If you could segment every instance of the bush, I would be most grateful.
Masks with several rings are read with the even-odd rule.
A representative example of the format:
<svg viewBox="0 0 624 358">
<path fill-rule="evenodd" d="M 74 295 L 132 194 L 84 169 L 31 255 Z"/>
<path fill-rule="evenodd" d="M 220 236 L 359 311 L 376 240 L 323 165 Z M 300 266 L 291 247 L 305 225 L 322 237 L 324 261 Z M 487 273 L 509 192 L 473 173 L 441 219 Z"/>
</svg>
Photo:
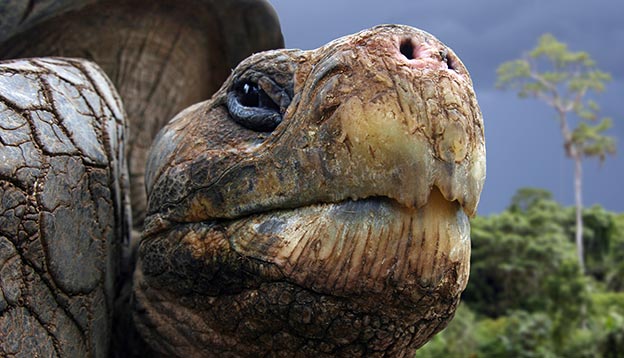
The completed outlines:
<svg viewBox="0 0 624 358">
<path fill-rule="evenodd" d="M 608 358 L 616 358 L 624 357 L 624 293 L 620 292 L 603 292 L 592 295 L 592 325 L 595 331 L 599 332 L 599 337 L 597 340 L 598 356 Z"/>
<path fill-rule="evenodd" d="M 473 220 L 471 233 L 472 247 L 471 273 L 469 282 L 463 298 L 476 312 L 494 318 L 519 310 L 530 312 L 548 310 L 562 317 L 578 317 L 581 313 L 581 308 L 587 300 L 586 280 L 579 269 L 574 246 L 569 239 L 563 223 L 567 220 L 567 213 L 556 203 L 548 199 L 537 199 L 524 206 L 527 210 L 521 210 L 516 205 L 500 214 L 487 217 L 478 217 Z"/>
<path fill-rule="evenodd" d="M 608 289 L 616 291 L 624 291 L 624 214 L 620 214 L 618 215 L 612 215 L 613 226 L 610 233 L 609 250 L 606 260 L 608 267 L 605 280 L 607 284 Z"/>
<path fill-rule="evenodd" d="M 477 320 L 475 314 L 465 305 L 461 305 L 455 318 L 446 329 L 436 336 L 416 353 L 416 358 L 437 358 L 441 357 L 460 358 L 504 358 L 508 357 L 521 358 L 553 358 L 557 357 L 551 339 L 552 323 L 547 315 L 542 313 L 530 313 L 522 311 L 516 311 L 507 316 L 500 317 L 495 319 L 488 318 Z"/>
</svg>

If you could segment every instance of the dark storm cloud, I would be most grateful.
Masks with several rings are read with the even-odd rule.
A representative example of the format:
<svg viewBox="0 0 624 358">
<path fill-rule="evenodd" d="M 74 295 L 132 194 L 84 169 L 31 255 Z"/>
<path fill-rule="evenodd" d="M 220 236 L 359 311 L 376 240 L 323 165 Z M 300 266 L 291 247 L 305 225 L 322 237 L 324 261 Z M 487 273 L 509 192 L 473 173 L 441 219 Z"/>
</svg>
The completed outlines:
<svg viewBox="0 0 624 358">
<path fill-rule="evenodd" d="M 624 96 L 624 23 L 621 19 L 624 12 L 624 1 L 617 0 L 580 1 L 576 0 L 478 0 L 416 1 L 412 0 L 356 1 L 322 0 L 311 2 L 288 0 L 271 0 L 280 16 L 288 47 L 315 48 L 337 37 L 352 33 L 381 23 L 400 23 L 415 26 L 431 33 L 453 48 L 467 66 L 472 76 L 485 120 L 488 157 L 488 175 L 479 210 L 486 214 L 502 210 L 518 188 L 528 186 L 545 188 L 551 191 L 559 201 L 567 205 L 573 203 L 572 176 L 572 163 L 564 157 L 561 137 L 552 109 L 535 100 L 520 100 L 511 92 L 502 92 L 495 89 L 496 69 L 502 62 L 520 57 L 526 51 L 534 47 L 539 36 L 544 33 L 551 33 L 575 51 L 588 51 L 602 70 L 609 72 L 615 77 L 606 92 L 597 98 L 603 109 L 603 114 L 615 118 L 615 128 L 610 132 L 618 138 L 620 156 L 608 159 L 601 168 L 594 160 L 585 162 L 585 202 L 590 205 L 598 202 L 611 210 L 624 211 L 624 186 L 620 184 L 624 175 L 624 112 L 621 101 Z"/>
</svg>

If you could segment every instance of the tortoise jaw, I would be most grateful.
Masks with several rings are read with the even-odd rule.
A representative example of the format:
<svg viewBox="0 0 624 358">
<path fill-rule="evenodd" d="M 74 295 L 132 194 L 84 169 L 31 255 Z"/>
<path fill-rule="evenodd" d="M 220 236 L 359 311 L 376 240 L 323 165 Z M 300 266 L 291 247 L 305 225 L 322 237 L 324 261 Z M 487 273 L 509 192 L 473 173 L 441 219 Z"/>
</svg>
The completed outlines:
<svg viewBox="0 0 624 358">
<path fill-rule="evenodd" d="M 135 274 L 135 293 L 138 304 L 134 319 L 153 345 L 162 344 L 162 337 L 188 337 L 190 332 L 203 332 L 189 345 L 202 355 L 207 346 L 215 352 L 241 349 L 243 356 L 256 356 L 279 345 L 293 357 L 292 345 L 283 346 L 283 342 L 311 343 L 310 352 L 317 350 L 319 343 L 346 349 L 387 352 L 392 356 L 400 356 L 421 346 L 450 320 L 468 279 L 470 246 L 468 218 L 458 202 L 446 200 L 438 189 L 434 188 L 426 205 L 419 208 L 408 208 L 389 198 L 379 197 L 264 212 L 235 219 L 181 224 L 144 240 L 140 248 L 138 268 Z M 270 343 L 257 339 L 264 336 Z"/>
<path fill-rule="evenodd" d="M 299 347 L 305 346 L 311 356 L 320 356 L 319 350 L 326 346 L 346 351 L 363 349 L 367 352 L 385 352 L 390 356 L 402 356 L 413 351 L 446 325 L 451 318 L 468 279 L 470 246 L 468 220 L 458 201 L 447 201 L 438 189 L 434 188 L 426 205 L 419 208 L 408 208 L 391 199 L 379 197 L 264 212 L 235 219 L 180 224 L 142 240 L 134 283 L 137 306 L 134 319 L 151 344 L 165 351 L 171 348 L 168 342 L 193 337 L 184 350 L 203 356 L 207 348 L 217 356 L 221 352 L 238 352 L 237 356 L 259 356 L 273 349 L 293 357 Z"/>
<path fill-rule="evenodd" d="M 398 298 L 397 303 L 407 300 L 413 304 L 419 301 L 423 294 L 453 281 L 454 292 L 446 293 L 456 297 L 464 289 L 468 279 L 470 247 L 468 219 L 459 203 L 447 201 L 435 186 L 427 203 L 419 208 L 408 208 L 391 199 L 379 197 L 328 204 L 322 204 L 249 216 L 235 221 L 225 228 L 225 234 L 229 241 L 231 249 L 243 256 L 277 265 L 288 280 L 296 284 L 324 294 L 343 296 L 379 295 Z"/>
<path fill-rule="evenodd" d="M 138 304 L 135 314 L 135 321 L 153 345 L 169 349 L 168 342 L 193 337 L 184 350 L 202 356 L 208 351 L 220 357 L 222 352 L 236 352 L 235 356 L 260 356 L 268 352 L 279 351 L 284 356 L 295 356 L 302 346 L 309 353 L 305 356 L 324 356 L 320 351 L 326 347 L 348 353 L 335 353 L 330 356 L 350 356 L 349 352 L 384 352 L 391 356 L 403 356 L 411 354 L 445 326 L 452 317 L 468 278 L 470 245 L 468 218 L 457 201 L 447 201 L 437 188 L 433 190 L 429 200 L 422 208 L 408 208 L 391 199 L 379 197 L 266 212 L 237 219 L 181 224 L 170 231 L 147 238 L 142 242 L 138 269 L 135 273 L 135 294 Z"/>
</svg>

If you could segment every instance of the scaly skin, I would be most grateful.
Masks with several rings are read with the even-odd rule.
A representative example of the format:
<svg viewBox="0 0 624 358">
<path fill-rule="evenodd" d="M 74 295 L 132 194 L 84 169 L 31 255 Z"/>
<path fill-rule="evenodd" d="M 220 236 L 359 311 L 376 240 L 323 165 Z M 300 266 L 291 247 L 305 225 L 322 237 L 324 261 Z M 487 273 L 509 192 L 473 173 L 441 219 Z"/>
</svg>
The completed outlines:
<svg viewBox="0 0 624 358">
<path fill-rule="evenodd" d="M 151 151 L 146 174 L 149 201 L 145 229 L 135 273 L 135 322 L 149 345 L 162 356 L 185 357 L 407 357 L 449 322 L 468 279 L 470 246 L 468 216 L 475 214 L 485 175 L 485 151 L 482 119 L 467 71 L 454 53 L 431 35 L 405 26 L 382 26 L 337 40 L 314 51 L 283 50 L 258 54 L 241 63 L 213 99 L 184 110 L 160 132 Z M 246 81 L 253 81 L 269 92 L 283 89 L 291 99 L 281 122 L 272 132 L 258 132 L 240 126 L 226 106 L 228 95 Z"/>
<path fill-rule="evenodd" d="M 117 291 L 116 280 L 120 270 L 120 256 L 122 241 L 128 236 L 129 222 L 127 203 L 127 172 L 124 154 L 124 123 L 123 110 L 117 93 L 98 67 L 88 61 L 54 58 L 8 61 L 0 63 L 0 357 L 109 357 L 112 331 L 113 304 Z"/>
</svg>

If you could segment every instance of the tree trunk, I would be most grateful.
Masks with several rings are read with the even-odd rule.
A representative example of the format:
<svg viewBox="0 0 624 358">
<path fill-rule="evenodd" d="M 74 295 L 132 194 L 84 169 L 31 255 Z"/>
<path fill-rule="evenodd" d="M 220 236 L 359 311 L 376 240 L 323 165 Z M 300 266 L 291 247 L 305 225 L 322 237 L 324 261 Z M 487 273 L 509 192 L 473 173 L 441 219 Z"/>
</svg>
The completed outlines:
<svg viewBox="0 0 624 358">
<path fill-rule="evenodd" d="M 579 266 L 582 273 L 585 274 L 584 251 L 583 241 L 582 200 L 582 155 L 578 147 L 573 141 L 572 136 L 566 118 L 566 112 L 562 107 L 555 106 L 559 116 L 561 132 L 564 139 L 564 148 L 565 152 L 570 158 L 574 160 L 575 167 L 574 178 L 575 203 L 576 209 L 576 226 L 575 239 L 577 250 L 577 254 L 579 262 Z"/>
<path fill-rule="evenodd" d="M 582 273 L 584 274 L 585 272 L 584 253 L 583 238 L 582 202 L 582 173 L 581 158 L 576 152 L 573 157 L 575 164 L 575 171 L 574 186 L 575 194 L 576 216 L 576 242 L 579 265 Z"/>
</svg>

